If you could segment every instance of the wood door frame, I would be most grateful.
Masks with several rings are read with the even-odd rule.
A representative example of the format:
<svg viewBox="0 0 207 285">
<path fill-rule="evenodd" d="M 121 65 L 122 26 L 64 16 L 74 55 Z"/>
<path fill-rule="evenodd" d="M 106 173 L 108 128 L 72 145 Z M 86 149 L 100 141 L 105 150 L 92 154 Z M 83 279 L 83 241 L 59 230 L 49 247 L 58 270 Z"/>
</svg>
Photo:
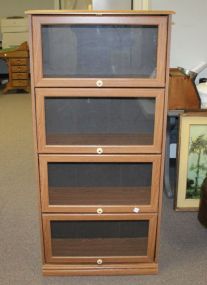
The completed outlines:
<svg viewBox="0 0 207 285">
<path fill-rule="evenodd" d="M 57 212 L 80 213 L 97 213 L 97 209 L 101 207 L 104 213 L 133 213 L 133 209 L 137 207 L 140 209 L 140 213 L 151 212 L 157 212 L 158 208 L 159 187 L 160 179 L 161 156 L 157 155 L 121 155 L 117 156 L 111 155 L 105 155 L 101 156 L 97 155 L 39 155 L 39 163 L 40 183 L 42 207 L 42 212 Z M 148 205 L 139 205 L 135 204 L 129 205 L 82 205 L 50 205 L 49 201 L 48 172 L 48 162 L 78 162 L 82 163 L 86 162 L 91 163 L 102 163 L 106 162 L 111 163 L 116 162 L 120 163 L 124 162 L 139 163 L 152 163 L 151 193 L 150 204 Z"/>
<path fill-rule="evenodd" d="M 37 108 L 36 110 L 38 134 L 38 152 L 41 153 L 86 153 L 97 154 L 97 148 L 101 147 L 106 154 L 109 153 L 161 153 L 162 141 L 163 121 L 164 99 L 164 90 L 162 89 L 102 89 L 86 88 L 82 89 L 70 88 L 63 88 L 59 89 L 55 88 L 37 88 L 36 91 L 36 102 Z M 119 98 L 117 97 L 126 98 L 155 98 L 156 101 L 155 106 L 154 135 L 153 141 L 154 139 L 153 145 L 92 145 L 47 145 L 46 142 L 45 106 L 44 97 L 52 97 L 56 98 L 61 97 L 72 97 L 78 98 L 82 97 L 105 98 Z"/>
<path fill-rule="evenodd" d="M 166 63 L 166 55 L 167 43 L 166 39 L 167 31 L 167 23 L 168 17 L 167 15 L 159 16 L 143 16 L 131 14 L 127 15 L 104 15 L 100 14 L 95 13 L 91 15 L 82 14 L 74 15 L 59 15 L 54 16 L 44 15 L 32 15 L 33 27 L 33 37 L 36 44 L 33 48 L 34 68 L 34 81 L 36 87 L 97 87 L 97 80 L 103 80 L 103 87 L 164 87 L 166 79 L 166 71 L 165 67 Z M 158 26 L 158 37 L 157 60 L 157 74 L 155 78 L 104 78 L 100 77 L 94 78 L 44 78 L 43 73 L 43 68 L 41 26 L 44 25 L 51 25 L 54 24 L 72 24 L 70 25 L 79 24 L 101 24 L 105 25 L 109 24 L 128 25 L 154 25 Z"/>
<path fill-rule="evenodd" d="M 155 248 L 156 238 L 157 218 L 157 214 L 141 214 L 137 215 L 127 214 L 104 214 L 100 215 L 96 214 L 44 214 L 42 215 L 43 225 L 44 246 L 45 254 L 45 259 L 46 263 L 81 263 L 94 262 L 96 265 L 97 258 L 101 258 L 105 263 L 130 263 L 149 262 L 149 263 L 154 261 Z M 119 221 L 134 220 L 140 221 L 143 220 L 149 220 L 148 244 L 147 249 L 147 256 L 136 256 L 104 257 L 58 257 L 52 257 L 51 231 L 50 222 L 51 220 L 60 221 L 106 221 L 115 220 Z"/>
</svg>

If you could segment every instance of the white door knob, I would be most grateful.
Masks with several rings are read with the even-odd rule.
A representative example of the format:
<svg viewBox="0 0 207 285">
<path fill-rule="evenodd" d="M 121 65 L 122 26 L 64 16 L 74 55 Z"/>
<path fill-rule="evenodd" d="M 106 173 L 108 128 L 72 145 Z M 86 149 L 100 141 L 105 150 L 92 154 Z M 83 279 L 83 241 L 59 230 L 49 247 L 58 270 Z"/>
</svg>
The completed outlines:
<svg viewBox="0 0 207 285">
<path fill-rule="evenodd" d="M 98 214 L 102 214 L 103 213 L 103 209 L 102 208 L 98 208 L 97 211 Z"/>
<path fill-rule="evenodd" d="M 139 213 L 140 209 L 136 207 L 134 208 L 133 209 L 134 214 L 135 213 Z"/>
<path fill-rule="evenodd" d="M 101 148 L 97 148 L 97 154 L 102 154 L 103 153 L 103 149 Z"/>
<path fill-rule="evenodd" d="M 97 262 L 98 265 L 101 265 L 103 263 L 102 259 L 98 259 Z"/>
<path fill-rule="evenodd" d="M 98 87 L 102 87 L 103 85 L 103 81 L 101 80 L 97 80 L 96 85 Z"/>
</svg>

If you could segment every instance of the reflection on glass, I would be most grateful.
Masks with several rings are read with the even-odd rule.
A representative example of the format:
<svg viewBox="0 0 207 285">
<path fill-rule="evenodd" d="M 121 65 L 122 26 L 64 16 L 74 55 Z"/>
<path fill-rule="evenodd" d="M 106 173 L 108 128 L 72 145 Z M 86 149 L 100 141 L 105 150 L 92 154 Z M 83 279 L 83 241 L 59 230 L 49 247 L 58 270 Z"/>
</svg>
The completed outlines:
<svg viewBox="0 0 207 285">
<path fill-rule="evenodd" d="M 152 163 L 59 163 L 48 162 L 48 179 L 49 205 L 131 205 L 149 205 L 151 198 Z"/>
<path fill-rule="evenodd" d="M 154 78 L 156 75 L 158 26 L 128 25 L 66 25 L 42 25 L 43 59 L 43 73 L 44 77 L 67 77 L 71 78 L 76 77 L 117 77 L 140 78 Z"/>
<path fill-rule="evenodd" d="M 149 221 L 145 220 L 143 221 L 51 221 L 52 254 L 54 256 L 63 256 L 67 257 L 82 256 L 90 257 L 111 256 L 147 256 L 147 249 L 149 225 Z"/>
<path fill-rule="evenodd" d="M 154 136 L 155 98 L 82 98 L 67 98 L 47 97 L 45 100 L 46 137 L 47 144 L 52 145 L 152 145 Z"/>
</svg>

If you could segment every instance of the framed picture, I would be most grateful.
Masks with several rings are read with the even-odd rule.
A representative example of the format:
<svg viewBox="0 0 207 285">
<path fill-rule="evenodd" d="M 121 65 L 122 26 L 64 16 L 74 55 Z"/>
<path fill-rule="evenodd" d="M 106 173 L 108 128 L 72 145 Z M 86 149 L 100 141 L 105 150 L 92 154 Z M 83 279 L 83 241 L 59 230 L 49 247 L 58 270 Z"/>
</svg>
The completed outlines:
<svg viewBox="0 0 207 285">
<path fill-rule="evenodd" d="M 198 210 L 200 200 L 200 196 L 201 186 L 204 180 L 207 176 L 207 114 L 205 111 L 200 113 L 187 113 L 180 116 L 179 146 L 178 157 L 178 178 L 177 185 L 176 206 L 176 210 Z"/>
</svg>

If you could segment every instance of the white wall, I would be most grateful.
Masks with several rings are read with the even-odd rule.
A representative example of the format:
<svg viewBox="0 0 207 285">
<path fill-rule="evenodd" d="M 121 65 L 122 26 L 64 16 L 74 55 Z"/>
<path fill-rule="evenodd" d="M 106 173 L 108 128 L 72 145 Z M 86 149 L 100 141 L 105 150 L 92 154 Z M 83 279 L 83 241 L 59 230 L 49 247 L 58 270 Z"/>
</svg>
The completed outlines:
<svg viewBox="0 0 207 285">
<path fill-rule="evenodd" d="M 29 0 L 31 1 L 23 0 L 0 0 L 0 20 L 1 22 L 1 18 L 15 16 L 25 16 L 25 12 L 26 10 L 39 9 L 54 9 L 54 5 L 55 1 L 53 0 Z M 0 34 L 0 40 L 1 38 L 1 32 Z"/>
<path fill-rule="evenodd" d="M 207 37 L 206 33 L 207 25 L 207 0 L 151 0 L 151 8 L 154 10 L 173 10 L 177 13 L 173 17 L 172 35 L 171 48 L 171 66 L 173 67 L 182 66 L 186 68 L 190 69 L 198 64 L 203 61 L 207 61 Z M 200 75 L 203 76 L 207 76 L 207 69 Z"/>
<path fill-rule="evenodd" d="M 25 10 L 36 9 L 53 9 L 54 7 L 54 0 L 0 0 L 0 18 L 4 17 L 13 16 L 24 16 L 24 12 Z"/>
<path fill-rule="evenodd" d="M 130 10 L 131 8 L 131 0 L 106 0 L 102 1 L 98 0 L 93 0 L 93 9 L 96 10 L 117 10 L 115 9 L 124 10 Z"/>
</svg>

